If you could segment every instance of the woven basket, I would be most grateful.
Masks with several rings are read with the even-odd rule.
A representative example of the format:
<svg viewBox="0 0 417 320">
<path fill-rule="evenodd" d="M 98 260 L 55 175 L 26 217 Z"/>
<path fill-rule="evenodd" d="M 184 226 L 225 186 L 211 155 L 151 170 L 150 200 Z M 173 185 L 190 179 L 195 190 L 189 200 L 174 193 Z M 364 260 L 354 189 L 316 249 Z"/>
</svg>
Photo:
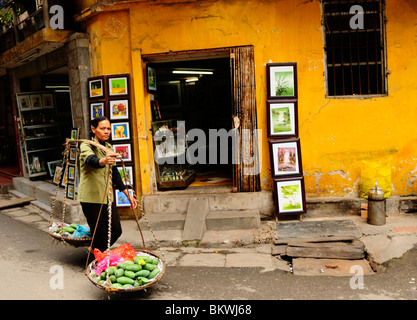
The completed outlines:
<svg viewBox="0 0 417 320">
<path fill-rule="evenodd" d="M 58 240 L 75 247 L 80 247 L 89 246 L 91 243 L 92 238 L 74 238 L 64 237 L 55 233 L 49 232 L 49 233 L 54 239 Z"/>
<path fill-rule="evenodd" d="M 139 286 L 130 288 L 107 288 L 103 285 L 100 284 L 94 280 L 91 276 L 91 272 L 96 268 L 97 260 L 92 261 L 88 266 L 86 270 L 86 275 L 89 280 L 96 286 L 109 292 L 119 292 L 121 293 L 139 291 L 148 288 L 159 282 L 163 276 L 165 272 L 166 268 L 165 261 L 157 254 L 148 250 L 144 249 L 139 249 L 141 250 L 136 250 L 136 255 L 138 256 L 143 254 L 147 254 L 155 257 L 159 259 L 160 263 L 158 263 L 158 268 L 160 268 L 160 272 L 156 277 L 152 279 L 152 281 L 144 285 Z"/>
</svg>

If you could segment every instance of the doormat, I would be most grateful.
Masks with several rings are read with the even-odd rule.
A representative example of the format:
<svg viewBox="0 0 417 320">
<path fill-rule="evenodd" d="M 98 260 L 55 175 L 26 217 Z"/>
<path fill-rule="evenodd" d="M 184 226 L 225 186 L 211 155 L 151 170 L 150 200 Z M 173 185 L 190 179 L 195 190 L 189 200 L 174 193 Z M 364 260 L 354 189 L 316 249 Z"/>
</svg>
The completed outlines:
<svg viewBox="0 0 417 320">
<path fill-rule="evenodd" d="M 348 237 L 352 237 L 355 239 L 359 239 L 362 235 L 362 233 L 352 220 L 348 219 L 339 220 L 334 220 L 299 221 L 291 222 L 277 222 L 277 240 L 296 239 L 325 238 L 333 237 L 337 238 Z"/>
</svg>

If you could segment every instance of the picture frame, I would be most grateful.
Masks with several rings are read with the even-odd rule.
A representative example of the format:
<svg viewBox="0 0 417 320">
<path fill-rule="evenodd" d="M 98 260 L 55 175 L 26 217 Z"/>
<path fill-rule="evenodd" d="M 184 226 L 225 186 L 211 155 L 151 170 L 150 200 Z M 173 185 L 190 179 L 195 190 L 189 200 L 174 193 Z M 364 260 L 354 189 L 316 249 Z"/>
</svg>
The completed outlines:
<svg viewBox="0 0 417 320">
<path fill-rule="evenodd" d="M 109 110 L 110 120 L 118 120 L 129 119 L 130 110 L 128 109 L 130 108 L 129 103 L 129 99 L 123 99 L 121 100 L 109 100 Z"/>
<path fill-rule="evenodd" d="M 302 167 L 301 149 L 299 137 L 294 139 L 269 140 L 270 155 L 271 161 L 271 171 L 272 177 L 278 177 L 291 176 L 303 174 Z"/>
<path fill-rule="evenodd" d="M 68 181 L 74 182 L 76 173 L 76 169 L 74 165 L 69 165 L 68 168 Z"/>
<path fill-rule="evenodd" d="M 63 169 L 63 173 L 61 181 L 61 187 L 66 187 L 66 185 L 68 181 L 68 164 L 67 166 L 66 164 L 65 169 Z"/>
<path fill-rule="evenodd" d="M 18 105 L 21 111 L 25 111 L 30 110 L 32 109 L 31 102 L 29 95 L 25 94 L 21 95 L 17 95 L 17 99 Z"/>
<path fill-rule="evenodd" d="M 108 79 L 108 96 L 119 96 L 128 95 L 129 93 L 129 76 L 127 75 L 121 75 L 119 76 L 109 76 Z"/>
<path fill-rule="evenodd" d="M 75 140 L 77 140 L 79 136 L 79 128 L 72 128 L 70 134 L 70 139 Z"/>
<path fill-rule="evenodd" d="M 42 98 L 43 108 L 46 109 L 53 109 L 54 107 L 54 97 L 52 93 L 42 93 Z"/>
<path fill-rule="evenodd" d="M 116 207 L 130 207 L 131 204 L 130 203 L 125 194 L 121 191 L 117 189 L 116 188 L 114 192 Z M 133 190 L 131 189 L 127 189 L 129 193 L 133 196 Z"/>
<path fill-rule="evenodd" d="M 101 98 L 105 97 L 105 84 L 104 77 L 102 76 L 97 76 L 99 77 L 94 77 L 90 78 L 87 80 L 88 84 L 88 97 L 91 99 Z"/>
<path fill-rule="evenodd" d="M 30 97 L 31 102 L 32 110 L 37 109 L 42 109 L 43 105 L 42 104 L 42 95 L 40 94 L 31 94 Z"/>
<path fill-rule="evenodd" d="M 116 168 L 119 172 L 123 182 L 125 185 L 129 185 L 128 180 L 129 179 L 131 185 L 133 186 L 134 184 L 134 177 L 133 166 L 124 166 L 126 170 L 126 175 L 124 171 L 123 172 L 123 167 L 120 166 Z"/>
<path fill-rule="evenodd" d="M 291 63 L 267 63 L 267 100 L 274 99 L 297 99 L 298 95 L 297 78 L 297 62 Z"/>
<path fill-rule="evenodd" d="M 70 162 L 74 162 L 76 161 L 77 151 L 75 145 L 74 147 L 70 147 L 69 154 L 69 160 Z"/>
<path fill-rule="evenodd" d="M 90 120 L 92 120 L 95 118 L 99 116 L 105 116 L 105 103 L 103 102 L 91 102 L 89 103 L 90 107 Z"/>
<path fill-rule="evenodd" d="M 283 178 L 274 178 L 274 187 L 275 207 L 277 215 L 300 214 L 306 213 L 306 199 L 305 192 L 304 177 L 300 176 L 301 177 Z"/>
<path fill-rule="evenodd" d="M 58 166 L 62 167 L 63 160 L 57 160 L 53 161 L 47 162 L 48 174 L 49 172 L 50 177 L 54 178 L 55 174 L 56 167 Z"/>
<path fill-rule="evenodd" d="M 57 165 L 55 168 L 54 174 L 52 182 L 54 183 L 52 184 L 58 185 L 60 184 L 62 177 L 62 169 L 63 169 L 62 165 Z"/>
<path fill-rule="evenodd" d="M 111 123 L 111 137 L 112 141 L 129 140 L 130 140 L 130 126 L 129 122 L 120 122 L 116 123 Z"/>
<path fill-rule="evenodd" d="M 68 183 L 68 185 L 66 189 L 66 197 L 70 199 L 75 199 L 75 185 L 73 184 Z"/>
<path fill-rule="evenodd" d="M 113 144 L 113 146 L 114 152 L 118 153 L 122 155 L 122 160 L 125 162 L 129 162 L 133 161 L 133 157 L 131 144 L 130 143 L 126 143 L 124 144 Z M 117 158 L 116 157 L 116 162 L 121 162 L 121 160 Z"/>
<path fill-rule="evenodd" d="M 267 137 L 272 139 L 275 138 L 283 138 L 294 137 L 298 136 L 298 100 L 267 100 Z"/>
<path fill-rule="evenodd" d="M 150 93 L 156 93 L 157 91 L 156 72 L 156 68 L 150 65 L 147 65 L 146 68 L 147 87 L 147 92 Z"/>
</svg>

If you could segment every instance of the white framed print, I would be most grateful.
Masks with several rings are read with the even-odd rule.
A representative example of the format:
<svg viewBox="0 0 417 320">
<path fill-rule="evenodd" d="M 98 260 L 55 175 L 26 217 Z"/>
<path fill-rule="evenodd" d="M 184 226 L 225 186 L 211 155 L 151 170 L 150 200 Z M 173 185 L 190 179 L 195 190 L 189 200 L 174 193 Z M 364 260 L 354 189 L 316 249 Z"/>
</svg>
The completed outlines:
<svg viewBox="0 0 417 320">
<path fill-rule="evenodd" d="M 117 167 L 117 169 L 119 172 L 123 182 L 126 185 L 133 185 L 134 182 L 133 177 L 133 166 L 124 166 L 125 170 L 123 170 L 123 167 Z"/>
<path fill-rule="evenodd" d="M 306 201 L 305 194 L 304 177 L 294 177 L 292 178 L 286 178 L 274 179 L 274 187 L 275 203 L 276 211 L 277 215 L 286 214 L 301 214 L 306 212 Z"/>
<path fill-rule="evenodd" d="M 31 101 L 29 95 L 25 94 L 19 94 L 17 95 L 18 105 L 21 111 L 31 110 Z"/>
<path fill-rule="evenodd" d="M 125 194 L 121 191 L 117 189 L 115 189 L 115 199 L 116 207 L 130 207 L 130 202 Z M 127 189 L 132 196 L 133 196 L 133 190 L 131 189 Z"/>
<path fill-rule="evenodd" d="M 97 117 L 106 115 L 105 114 L 105 111 L 104 102 L 90 102 L 90 120 L 92 120 Z"/>
<path fill-rule="evenodd" d="M 296 100 L 267 100 L 267 129 L 268 127 L 267 136 L 269 138 L 280 138 L 293 137 L 298 136 L 298 104 Z"/>
<path fill-rule="evenodd" d="M 120 162 L 122 159 L 124 162 L 128 162 L 132 161 L 133 158 L 131 145 L 130 143 L 127 143 L 123 144 L 113 144 L 113 148 L 115 153 L 117 153 L 121 155 L 121 160 L 118 158 L 116 158 L 116 162 Z"/>
<path fill-rule="evenodd" d="M 285 139 L 269 140 L 271 163 L 271 172 L 273 177 L 287 176 L 291 176 L 298 175 L 303 173 L 302 169 L 301 150 L 299 137 L 294 139 Z"/>
<path fill-rule="evenodd" d="M 130 140 L 130 127 L 129 122 L 120 122 L 118 123 L 112 123 L 111 126 L 111 138 L 113 141 L 126 140 Z"/>
<path fill-rule="evenodd" d="M 109 108 L 110 120 L 118 120 L 129 119 L 129 101 L 128 99 L 125 99 L 121 100 L 109 100 Z"/>
</svg>

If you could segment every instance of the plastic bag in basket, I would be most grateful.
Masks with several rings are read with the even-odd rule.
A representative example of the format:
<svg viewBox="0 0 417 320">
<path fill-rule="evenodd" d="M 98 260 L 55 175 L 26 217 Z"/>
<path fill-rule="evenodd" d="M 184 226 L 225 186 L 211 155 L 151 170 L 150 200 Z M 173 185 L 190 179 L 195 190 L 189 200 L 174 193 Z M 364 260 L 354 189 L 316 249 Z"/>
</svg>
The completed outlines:
<svg viewBox="0 0 417 320">
<path fill-rule="evenodd" d="M 133 249 L 129 243 L 126 243 L 110 251 L 110 254 L 117 254 L 121 256 L 125 261 L 128 260 L 133 260 L 133 257 L 137 256 L 136 255 L 136 251 Z M 104 259 L 107 255 L 107 250 L 103 252 L 102 253 L 99 249 L 95 248 L 94 251 L 94 255 L 97 261 L 99 262 Z"/>
</svg>

